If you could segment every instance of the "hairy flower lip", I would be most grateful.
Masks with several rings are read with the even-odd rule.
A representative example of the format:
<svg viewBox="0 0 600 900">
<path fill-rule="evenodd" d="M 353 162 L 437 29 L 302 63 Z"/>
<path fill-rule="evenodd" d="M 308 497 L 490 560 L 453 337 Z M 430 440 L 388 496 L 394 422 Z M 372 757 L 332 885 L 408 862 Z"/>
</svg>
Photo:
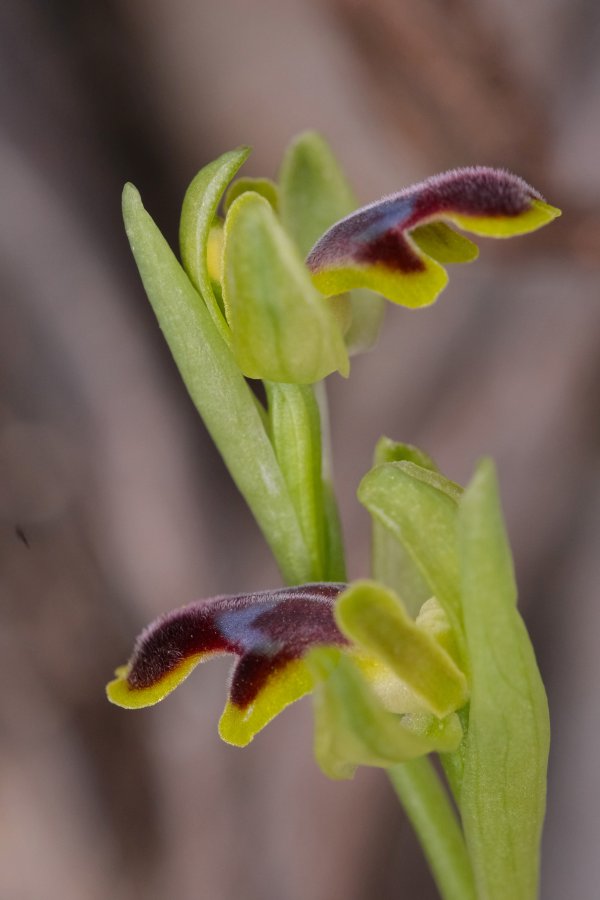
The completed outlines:
<svg viewBox="0 0 600 900">
<path fill-rule="evenodd" d="M 353 241 L 364 246 L 355 248 L 361 261 L 380 261 L 390 265 L 394 258 L 378 240 L 388 231 L 404 232 L 450 213 L 468 216 L 498 217 L 515 217 L 526 211 L 533 199 L 544 201 L 543 196 L 523 179 L 504 170 L 487 167 L 465 167 L 438 174 L 388 195 L 353 212 L 336 223 L 315 243 L 307 258 L 307 265 L 314 273 L 336 259 L 343 249 L 351 251 Z M 407 252 L 396 257 L 396 267 L 404 271 L 424 267 L 419 258 Z M 368 252 L 367 248 L 375 240 L 382 253 Z M 333 237 L 342 245 L 336 248 L 332 241 Z"/>
<path fill-rule="evenodd" d="M 117 679 L 107 687 L 109 699 L 122 706 L 145 706 L 159 701 L 183 680 L 200 661 L 216 655 L 233 654 L 239 658 L 231 677 L 230 702 L 240 709 L 249 707 L 270 679 L 292 662 L 300 660 L 311 647 L 321 644 L 344 645 L 347 641 L 338 628 L 333 617 L 333 602 L 347 585 L 335 583 L 314 583 L 295 587 L 219 596 L 195 602 L 165 614 L 149 625 L 137 638 L 129 664 L 117 670 Z"/>
<path fill-rule="evenodd" d="M 412 308 L 427 306 L 435 301 L 448 282 L 445 264 L 470 262 L 478 257 L 478 246 L 459 232 L 464 231 L 487 237 L 506 238 L 534 231 L 560 215 L 560 211 L 546 203 L 541 194 L 521 178 L 504 170 L 485 167 L 466 167 L 436 175 L 357 210 L 331 226 L 314 245 L 305 260 L 314 284 L 323 295 L 332 296 L 357 288 L 367 288 L 398 304 Z"/>
</svg>

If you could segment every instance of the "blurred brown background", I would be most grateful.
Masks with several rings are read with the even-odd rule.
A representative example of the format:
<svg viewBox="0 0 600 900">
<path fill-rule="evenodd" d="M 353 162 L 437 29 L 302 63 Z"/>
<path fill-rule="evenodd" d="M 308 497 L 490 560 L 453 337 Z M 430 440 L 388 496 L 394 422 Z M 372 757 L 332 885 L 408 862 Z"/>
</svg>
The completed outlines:
<svg viewBox="0 0 600 900">
<path fill-rule="evenodd" d="M 0 341 L 0 653 L 2 680 L 0 735 L 0 900 L 386 900 L 437 896 L 413 837 L 380 772 L 361 772 L 353 783 L 328 783 L 311 759 L 311 704 L 302 702 L 275 721 L 244 753 L 219 743 L 215 727 L 224 699 L 227 663 L 213 662 L 158 708 L 130 715 L 105 703 L 102 689 L 114 666 L 126 659 L 138 628 L 160 612 L 203 595 L 279 584 L 273 563 L 184 393 L 142 291 L 120 223 L 120 189 L 129 178 L 173 243 L 184 188 L 201 165 L 240 142 L 255 146 L 247 172 L 274 176 L 286 142 L 308 126 L 329 138 L 363 203 L 448 166 L 478 163 L 507 166 L 533 182 L 565 215 L 551 229 L 510 243 L 484 242 L 477 266 L 457 268 L 439 304 L 417 314 L 390 308 L 378 352 L 356 360 L 351 382 L 332 379 L 333 441 L 353 577 L 367 572 L 369 522 L 353 495 L 380 433 L 423 445 L 453 478 L 466 481 L 477 457 L 490 452 L 497 459 L 521 588 L 521 600 L 550 693 L 554 731 L 542 898 L 596 900 L 600 881 L 600 799 L 599 508 L 600 6 L 593 0 L 272 0 L 109 0 L 103 3 L 7 0 L 0 5 L 0 176 L 2 185 Z"/>
</svg>

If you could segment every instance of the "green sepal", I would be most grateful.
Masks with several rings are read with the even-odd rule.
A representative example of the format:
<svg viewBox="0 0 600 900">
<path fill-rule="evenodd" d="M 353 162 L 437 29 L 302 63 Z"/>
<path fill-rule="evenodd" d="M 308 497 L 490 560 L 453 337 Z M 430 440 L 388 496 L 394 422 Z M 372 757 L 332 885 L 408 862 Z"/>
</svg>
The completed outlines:
<svg viewBox="0 0 600 900">
<path fill-rule="evenodd" d="M 214 322 L 224 340 L 229 343 L 229 331 L 212 287 L 207 258 L 207 245 L 219 203 L 226 187 L 249 155 L 251 148 L 241 147 L 223 155 L 203 168 L 193 179 L 186 192 L 182 207 L 179 234 L 181 258 L 184 267 L 192 283 L 203 298 Z"/>
<path fill-rule="evenodd" d="M 310 556 L 286 485 L 253 395 L 200 296 L 194 288 L 157 227 L 143 207 L 139 193 L 132 185 L 126 185 L 123 194 L 123 213 L 127 234 L 145 289 L 188 391 L 229 470 L 234 481 L 245 498 L 273 552 L 286 581 L 295 584 L 310 580 Z"/>
<path fill-rule="evenodd" d="M 312 569 L 310 581 L 326 580 L 325 539 L 325 520 L 321 462 L 321 436 L 319 408 L 311 386 L 265 382 L 268 402 L 269 430 L 277 458 L 287 484 L 310 553 Z"/>
<path fill-rule="evenodd" d="M 460 718 L 457 712 L 453 712 L 442 718 L 435 715 L 423 712 L 416 712 L 403 715 L 401 721 L 404 729 L 414 735 L 432 742 L 437 753 L 446 754 L 456 751 L 463 737 L 463 731 Z"/>
<path fill-rule="evenodd" d="M 225 224 L 223 291 L 226 311 L 232 334 L 232 349 L 238 365 L 247 377 L 279 382 L 305 384 L 318 381 L 337 369 L 346 377 L 350 367 L 342 335 L 329 308 L 313 287 L 309 276 L 294 246 L 282 227 L 268 202 L 254 192 L 246 192 L 237 198 L 230 208 Z"/>
<path fill-rule="evenodd" d="M 416 623 L 420 629 L 424 631 L 434 639 L 454 661 L 460 667 L 460 659 L 456 637 L 444 608 L 435 597 L 430 597 L 421 607 L 416 619 Z"/>
<path fill-rule="evenodd" d="M 346 345 L 351 356 L 367 352 L 375 346 L 384 320 L 386 308 L 386 302 L 384 298 L 366 289 L 356 289 L 348 292 L 350 311 L 350 322 L 344 336 Z"/>
<path fill-rule="evenodd" d="M 357 202 L 352 190 L 329 145 L 318 133 L 308 131 L 298 136 L 287 149 L 280 172 L 280 210 L 283 224 L 296 243 L 304 258 L 317 239 L 332 225 L 356 208 Z M 343 296 L 343 302 L 350 327 L 344 328 L 346 345 L 351 355 L 365 352 L 373 347 L 377 339 L 384 316 L 385 302 L 383 298 L 368 290 L 354 290 Z"/>
<path fill-rule="evenodd" d="M 463 706 L 469 697 L 466 678 L 451 657 L 433 637 L 413 621 L 400 600 L 392 591 L 373 581 L 359 581 L 352 584 L 337 600 L 334 611 L 336 621 L 341 632 L 362 650 L 379 660 L 410 688 L 425 708 L 439 718 L 443 718 Z"/>
<path fill-rule="evenodd" d="M 402 442 L 395 441 L 383 435 L 378 441 L 375 447 L 374 458 L 374 466 L 390 462 L 410 462 L 430 471 L 439 473 L 439 469 L 434 460 L 424 451 L 414 445 Z"/>
<path fill-rule="evenodd" d="M 533 900 L 538 896 L 539 848 L 545 808 L 546 773 L 549 744 L 549 724 L 547 700 L 530 639 L 516 607 L 516 591 L 512 561 L 503 521 L 493 463 L 485 459 L 479 466 L 461 501 L 458 520 L 464 624 L 472 674 L 472 691 L 460 801 L 464 829 L 480 896 L 490 900 Z"/>
<path fill-rule="evenodd" d="M 416 617 L 421 607 L 431 596 L 431 590 L 414 561 L 398 538 L 374 516 L 372 522 L 372 574 L 375 579 L 393 589 L 400 597 L 413 617 Z M 426 453 L 413 445 L 397 442 L 383 436 L 376 444 L 374 455 L 374 467 L 387 462 L 411 462 L 433 471 L 438 471 L 436 464 Z"/>
<path fill-rule="evenodd" d="M 319 648 L 311 651 L 306 660 L 314 679 L 313 699 L 315 714 L 315 754 L 318 764 L 326 775 L 334 779 L 352 778 L 358 764 L 388 768 L 394 764 L 425 754 L 442 746 L 446 748 L 459 743 L 460 737 L 453 719 L 446 725 L 445 720 L 435 734 L 419 734 L 413 729 L 403 727 L 402 718 L 387 711 L 377 699 L 368 683 L 346 652 L 335 648 Z M 446 732 L 450 731 L 450 742 Z"/>
<path fill-rule="evenodd" d="M 243 193 L 250 191 L 257 193 L 269 202 L 274 211 L 277 212 L 279 208 L 279 190 L 277 184 L 270 179 L 263 177 L 257 177 L 243 176 L 234 180 L 229 186 L 225 194 L 223 202 L 223 213 L 226 214 L 234 201 L 239 196 Z"/>
<path fill-rule="evenodd" d="M 326 141 L 318 133 L 309 131 L 301 134 L 291 143 L 285 154 L 280 173 L 280 211 L 283 224 L 296 243 L 301 254 L 304 258 L 315 242 L 330 226 L 356 208 L 356 199 L 335 157 Z"/>
<path fill-rule="evenodd" d="M 462 620 L 459 571 L 456 532 L 456 522 L 461 488 L 438 473 L 409 462 L 391 462 L 375 467 L 363 479 L 358 490 L 358 498 L 374 517 L 400 541 L 418 569 L 430 591 L 441 603 L 453 628 L 459 648 L 462 668 L 466 661 Z"/>
</svg>

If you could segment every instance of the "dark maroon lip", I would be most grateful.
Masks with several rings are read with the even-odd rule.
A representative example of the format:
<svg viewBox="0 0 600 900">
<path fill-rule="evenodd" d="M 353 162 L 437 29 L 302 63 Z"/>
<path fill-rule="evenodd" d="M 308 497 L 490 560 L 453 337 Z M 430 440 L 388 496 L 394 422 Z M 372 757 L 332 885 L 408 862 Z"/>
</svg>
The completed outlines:
<svg viewBox="0 0 600 900">
<path fill-rule="evenodd" d="M 309 269 L 315 273 L 331 265 L 351 262 L 381 265 L 409 273 L 424 270 L 424 264 L 404 236 L 412 229 L 448 214 L 493 218 L 517 216 L 528 209 L 532 199 L 543 200 L 543 196 L 521 178 L 504 170 L 485 167 L 468 167 L 453 170 L 434 176 L 357 210 L 334 225 L 317 241 L 306 260 Z"/>
<path fill-rule="evenodd" d="M 336 583 L 318 583 L 294 587 L 223 596 L 195 602 L 166 614 L 147 627 L 137 640 L 129 666 L 127 681 L 132 690 L 150 688 L 189 658 L 198 655 L 234 654 L 239 658 L 232 675 L 230 697 L 235 706 L 246 707 L 251 703 L 269 678 L 291 661 L 299 659 L 312 647 L 319 645 L 345 645 L 347 641 L 338 629 L 333 616 L 334 601 L 347 585 Z"/>
</svg>

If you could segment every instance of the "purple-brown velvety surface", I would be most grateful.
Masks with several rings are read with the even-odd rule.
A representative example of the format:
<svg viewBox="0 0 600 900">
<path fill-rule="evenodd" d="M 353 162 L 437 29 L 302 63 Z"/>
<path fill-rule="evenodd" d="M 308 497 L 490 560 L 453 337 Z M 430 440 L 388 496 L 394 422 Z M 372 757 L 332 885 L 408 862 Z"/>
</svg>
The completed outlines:
<svg viewBox="0 0 600 900">
<path fill-rule="evenodd" d="M 231 596 L 221 596 L 193 603 L 162 616 L 144 630 L 135 644 L 127 680 L 132 689 L 142 689 L 155 684 L 187 658 L 200 654 L 235 654 L 240 658 L 233 672 L 230 694 L 231 701 L 242 708 L 250 704 L 270 676 L 290 661 L 302 657 L 307 650 L 319 644 L 340 645 L 348 643 L 336 626 L 333 616 L 333 604 L 345 584 L 308 584 L 307 585 Z"/>
<path fill-rule="evenodd" d="M 419 271 L 425 268 L 424 263 L 403 236 L 408 231 L 437 218 L 443 219 L 445 213 L 454 213 L 467 216 L 492 218 L 517 216 L 528 208 L 532 199 L 543 199 L 541 195 L 521 178 L 503 170 L 484 167 L 467 167 L 442 173 L 360 209 L 333 225 L 317 242 L 307 257 L 307 265 L 312 272 L 349 263 L 381 264 L 404 272 Z"/>
</svg>

